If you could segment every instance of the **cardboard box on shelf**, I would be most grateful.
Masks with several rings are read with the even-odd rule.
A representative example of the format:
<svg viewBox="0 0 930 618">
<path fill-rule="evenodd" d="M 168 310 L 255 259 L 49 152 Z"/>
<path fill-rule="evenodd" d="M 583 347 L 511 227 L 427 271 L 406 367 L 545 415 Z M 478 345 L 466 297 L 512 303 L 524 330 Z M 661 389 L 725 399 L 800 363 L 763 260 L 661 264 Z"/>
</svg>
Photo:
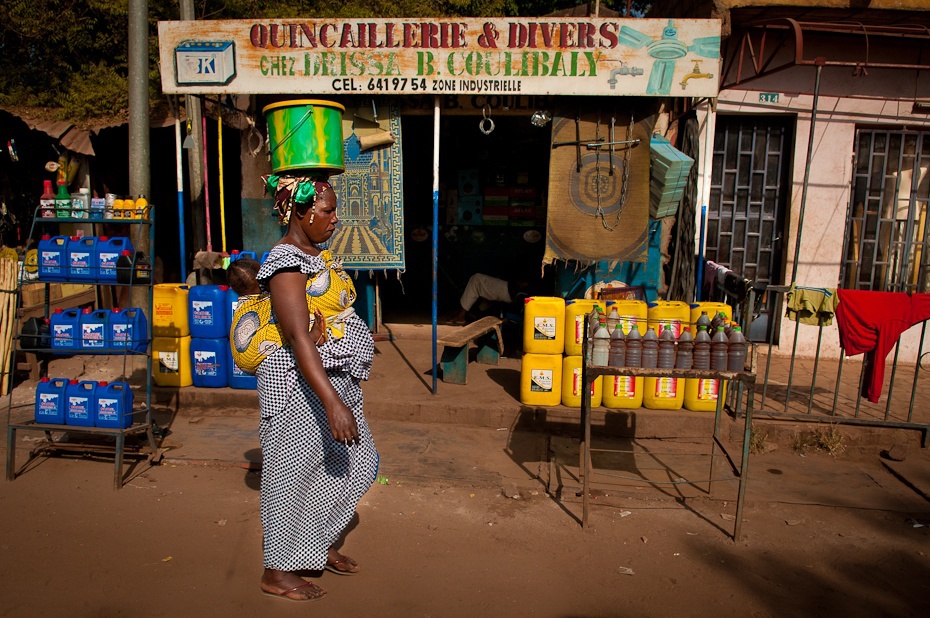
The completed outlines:
<svg viewBox="0 0 930 618">
<path fill-rule="evenodd" d="M 93 289 L 94 285 L 67 283 L 61 283 L 61 297 L 65 297 L 83 293 Z"/>
<path fill-rule="evenodd" d="M 45 283 L 32 283 L 23 285 L 21 290 L 22 300 L 23 307 L 29 307 L 43 304 L 45 301 Z M 49 289 L 49 301 L 58 300 L 62 298 L 62 283 L 48 283 Z"/>
</svg>

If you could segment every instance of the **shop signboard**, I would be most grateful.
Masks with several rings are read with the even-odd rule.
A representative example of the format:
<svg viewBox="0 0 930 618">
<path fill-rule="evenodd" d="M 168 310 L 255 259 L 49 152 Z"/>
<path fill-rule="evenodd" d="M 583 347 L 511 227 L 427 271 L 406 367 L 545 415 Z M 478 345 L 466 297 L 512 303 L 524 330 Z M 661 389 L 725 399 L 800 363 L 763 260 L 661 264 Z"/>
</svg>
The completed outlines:
<svg viewBox="0 0 930 618">
<path fill-rule="evenodd" d="M 542 17 L 536 18 L 352 19 L 319 19 L 162 21 L 158 24 L 162 88 L 165 93 L 267 94 L 447 95 L 501 94 L 519 96 L 546 95 L 716 97 L 719 85 L 721 21 L 713 19 L 659 19 Z"/>
</svg>

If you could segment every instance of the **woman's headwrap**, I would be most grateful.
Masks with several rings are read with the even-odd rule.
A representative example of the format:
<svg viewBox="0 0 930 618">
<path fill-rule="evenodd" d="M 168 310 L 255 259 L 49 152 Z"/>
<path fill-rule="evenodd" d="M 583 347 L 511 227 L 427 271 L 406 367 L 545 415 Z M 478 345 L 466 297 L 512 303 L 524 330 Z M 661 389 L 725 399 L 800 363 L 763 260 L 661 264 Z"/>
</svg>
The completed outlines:
<svg viewBox="0 0 930 618">
<path fill-rule="evenodd" d="M 294 204 L 309 204 L 312 210 L 316 197 L 327 190 L 332 190 L 331 186 L 325 179 L 303 176 L 281 176 L 273 174 L 260 176 L 265 184 L 265 191 L 273 197 L 274 205 L 278 218 L 279 224 L 284 226 L 288 225 Z M 311 211 L 311 224 L 315 213 Z"/>
</svg>

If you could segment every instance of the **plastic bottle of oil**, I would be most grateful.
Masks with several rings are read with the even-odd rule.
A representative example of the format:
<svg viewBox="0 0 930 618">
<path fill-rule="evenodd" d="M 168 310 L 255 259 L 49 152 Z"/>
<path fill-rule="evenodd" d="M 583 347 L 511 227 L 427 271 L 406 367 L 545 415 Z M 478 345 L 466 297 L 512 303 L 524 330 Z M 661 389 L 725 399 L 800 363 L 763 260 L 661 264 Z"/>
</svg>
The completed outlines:
<svg viewBox="0 0 930 618">
<path fill-rule="evenodd" d="M 724 331 L 724 326 L 721 325 L 717 327 L 717 331 L 712 338 L 711 345 L 711 369 L 714 371 L 727 371 L 728 361 L 728 352 L 729 342 Z"/>
<path fill-rule="evenodd" d="M 626 351 L 625 338 L 621 324 L 617 323 L 610 336 L 609 352 L 608 365 L 612 367 L 621 367 L 625 366 L 625 357 Z"/>
<path fill-rule="evenodd" d="M 598 366 L 608 366 L 610 346 L 610 335 L 606 325 L 606 319 L 602 317 L 600 320 L 599 326 L 594 335 L 593 340 L 592 364 Z"/>
<path fill-rule="evenodd" d="M 658 351 L 657 366 L 660 368 L 674 368 L 676 357 L 676 341 L 671 329 L 671 325 L 666 325 L 661 334 L 658 345 Z"/>
<path fill-rule="evenodd" d="M 677 351 L 675 367 L 679 369 L 691 369 L 693 364 L 693 353 L 694 341 L 689 328 L 684 328 L 677 342 Z"/>
<path fill-rule="evenodd" d="M 696 378 L 686 378 L 684 405 L 686 409 L 693 411 L 700 411 L 711 412 L 715 411 L 720 385 L 720 380 Z M 695 338 L 693 356 L 693 370 L 710 370 L 711 338 L 703 325 L 698 328 L 698 332 Z"/>
<path fill-rule="evenodd" d="M 642 367 L 642 339 L 638 327 L 633 327 L 627 335 L 625 340 L 626 346 L 625 362 L 624 365 L 630 367 Z"/>
<path fill-rule="evenodd" d="M 731 371 L 739 372 L 744 370 L 747 352 L 747 345 L 740 326 L 736 325 L 733 329 L 729 338 L 728 359 L 728 370 Z"/>
<path fill-rule="evenodd" d="M 678 378 L 666 377 L 646 377 L 644 383 L 644 404 L 647 409 L 677 410 L 681 408 L 684 398 L 684 382 Z M 658 342 L 657 367 L 661 369 L 673 369 L 675 364 L 675 338 L 671 325 L 666 325 Z"/>
<path fill-rule="evenodd" d="M 642 356 L 641 365 L 643 368 L 652 369 L 656 368 L 658 357 L 658 338 L 653 328 L 648 328 L 646 333 L 642 339 Z"/>
</svg>

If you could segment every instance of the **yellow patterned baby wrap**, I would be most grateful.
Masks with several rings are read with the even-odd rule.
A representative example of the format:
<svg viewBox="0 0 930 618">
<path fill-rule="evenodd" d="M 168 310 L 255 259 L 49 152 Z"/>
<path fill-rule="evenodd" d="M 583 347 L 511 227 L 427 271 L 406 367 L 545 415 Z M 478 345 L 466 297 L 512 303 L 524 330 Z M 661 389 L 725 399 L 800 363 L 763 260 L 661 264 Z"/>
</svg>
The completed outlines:
<svg viewBox="0 0 930 618">
<path fill-rule="evenodd" d="M 264 359 L 286 345 L 281 328 L 273 312 L 270 293 L 264 292 L 260 294 L 240 297 L 239 302 L 234 312 L 229 335 L 231 352 L 235 363 L 245 373 L 254 374 Z M 314 323 L 313 311 L 319 309 L 326 322 L 328 336 L 327 341 L 343 338 L 345 319 L 354 312 L 352 305 L 356 298 L 356 292 L 350 277 L 344 272 L 340 261 L 334 259 L 330 250 L 322 250 L 319 257 L 325 262 L 325 268 L 309 276 L 306 287 L 307 303 L 310 314 L 310 328 Z"/>
</svg>

